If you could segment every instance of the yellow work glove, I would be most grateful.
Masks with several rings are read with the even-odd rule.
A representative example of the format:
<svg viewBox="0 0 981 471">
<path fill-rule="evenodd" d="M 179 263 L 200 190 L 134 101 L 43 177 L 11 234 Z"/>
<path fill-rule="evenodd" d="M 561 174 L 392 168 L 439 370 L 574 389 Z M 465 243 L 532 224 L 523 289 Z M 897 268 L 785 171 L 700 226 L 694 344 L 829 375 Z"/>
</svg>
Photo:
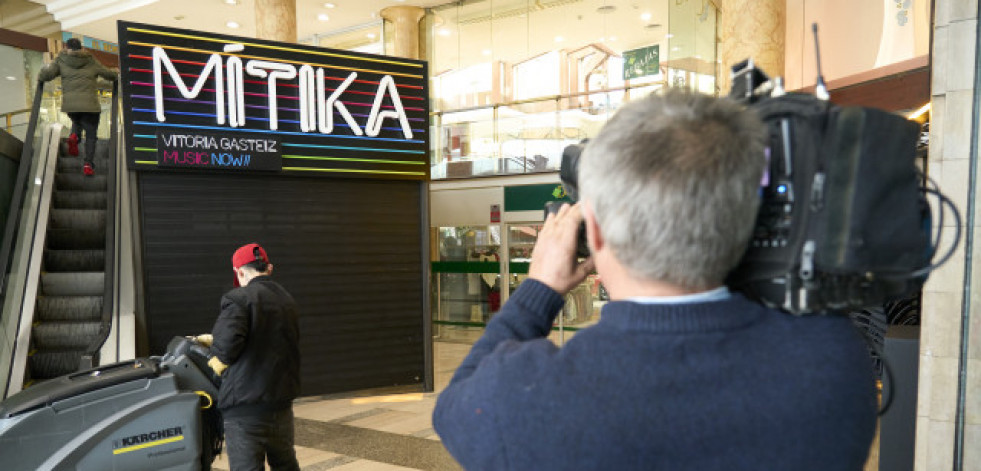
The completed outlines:
<svg viewBox="0 0 981 471">
<path fill-rule="evenodd" d="M 212 357 L 208 362 L 208 366 L 212 368 L 215 373 L 220 376 L 227 367 L 227 365 L 220 361 L 218 357 Z"/>
<path fill-rule="evenodd" d="M 213 342 L 213 338 L 212 334 L 202 334 L 194 337 L 195 341 L 206 347 L 210 347 Z"/>
</svg>

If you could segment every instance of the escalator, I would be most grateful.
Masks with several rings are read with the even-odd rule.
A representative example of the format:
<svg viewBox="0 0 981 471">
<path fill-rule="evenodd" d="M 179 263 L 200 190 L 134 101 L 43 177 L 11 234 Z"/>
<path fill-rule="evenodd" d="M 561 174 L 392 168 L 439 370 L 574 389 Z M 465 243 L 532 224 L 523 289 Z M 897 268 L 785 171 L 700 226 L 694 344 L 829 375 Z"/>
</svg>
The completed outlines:
<svg viewBox="0 0 981 471">
<path fill-rule="evenodd" d="M 76 157 L 68 156 L 66 143 L 62 143 L 57 160 L 46 238 L 26 370 L 24 376 L 24 388 L 35 382 L 64 375 L 78 370 L 90 345 L 104 337 L 102 315 L 104 303 L 106 248 L 107 177 L 104 173 L 93 176 L 83 176 L 82 171 L 84 149 Z M 108 141 L 100 140 L 97 146 L 95 164 L 97 169 L 108 169 Z"/>
<path fill-rule="evenodd" d="M 116 188 L 119 184 L 116 171 L 117 153 L 118 104 L 116 94 L 112 93 L 109 138 L 98 140 L 94 161 L 97 175 L 87 177 L 82 173 L 84 146 L 79 145 L 79 156 L 70 156 L 61 123 L 43 123 L 39 111 L 43 85 L 39 82 L 11 205 L 11 212 L 0 248 L 0 294 L 4 298 L 0 320 L 0 338 L 13 339 L 7 342 L 0 341 L 0 398 L 7 397 L 42 381 L 98 365 L 100 352 L 113 329 L 114 304 L 118 290 L 116 243 L 118 237 Z"/>
</svg>

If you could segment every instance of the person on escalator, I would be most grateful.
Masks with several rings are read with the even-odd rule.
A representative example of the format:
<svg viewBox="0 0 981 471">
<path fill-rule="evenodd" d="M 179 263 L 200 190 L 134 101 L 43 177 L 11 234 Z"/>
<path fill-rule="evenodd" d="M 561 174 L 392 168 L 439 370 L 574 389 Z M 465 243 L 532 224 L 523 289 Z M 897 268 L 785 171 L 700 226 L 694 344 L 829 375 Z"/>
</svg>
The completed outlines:
<svg viewBox="0 0 981 471">
<path fill-rule="evenodd" d="M 85 147 L 83 173 L 88 176 L 94 175 L 94 159 L 101 108 L 96 87 L 99 77 L 109 81 L 115 81 L 118 75 L 115 71 L 108 69 L 101 64 L 87 51 L 82 48 L 81 43 L 77 38 L 72 38 L 64 42 L 65 47 L 58 55 L 54 61 L 41 69 L 39 80 L 49 81 L 61 75 L 62 80 L 62 111 L 68 115 L 72 122 L 71 133 L 68 140 L 69 155 L 78 156 L 78 144 L 84 137 Z"/>
</svg>

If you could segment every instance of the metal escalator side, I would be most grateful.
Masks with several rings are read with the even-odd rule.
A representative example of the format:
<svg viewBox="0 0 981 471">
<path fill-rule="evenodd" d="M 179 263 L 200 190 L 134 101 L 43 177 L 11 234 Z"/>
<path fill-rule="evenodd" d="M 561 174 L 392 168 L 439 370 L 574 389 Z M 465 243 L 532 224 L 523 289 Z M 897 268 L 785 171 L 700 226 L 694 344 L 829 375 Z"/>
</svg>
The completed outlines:
<svg viewBox="0 0 981 471">
<path fill-rule="evenodd" d="M 110 139 L 98 141 L 94 160 L 97 174 L 89 177 L 82 174 L 83 151 L 77 156 L 70 156 L 61 138 L 62 126 L 58 123 L 42 129 L 40 153 L 29 158 L 34 162 L 33 185 L 26 193 L 35 199 L 25 201 L 22 212 L 23 223 L 15 241 L 16 258 L 10 270 L 11 289 L 15 280 L 20 283 L 5 294 L 2 324 L 8 338 L 12 338 L 12 353 L 8 365 L 0 349 L 0 378 L 5 398 L 37 382 L 61 376 L 98 364 L 100 349 L 110 333 L 115 291 L 115 232 L 115 201 L 118 107 L 114 82 Z"/>
</svg>

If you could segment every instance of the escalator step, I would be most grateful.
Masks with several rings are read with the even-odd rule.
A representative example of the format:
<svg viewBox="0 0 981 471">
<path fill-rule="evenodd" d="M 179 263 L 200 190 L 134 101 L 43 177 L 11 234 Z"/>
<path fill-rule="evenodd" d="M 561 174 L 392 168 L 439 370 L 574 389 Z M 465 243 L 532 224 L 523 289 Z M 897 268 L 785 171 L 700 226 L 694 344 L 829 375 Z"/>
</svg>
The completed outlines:
<svg viewBox="0 0 981 471">
<path fill-rule="evenodd" d="M 81 174 L 59 174 L 55 176 L 55 190 L 78 191 L 106 191 L 107 185 L 107 180 L 105 175 L 86 176 Z"/>
<path fill-rule="evenodd" d="M 53 208 L 58 209 L 105 209 L 107 206 L 107 197 L 105 192 L 62 191 L 56 191 L 53 195 Z"/>
<path fill-rule="evenodd" d="M 78 232 L 68 229 L 49 229 L 47 233 L 46 245 L 48 250 L 104 250 L 105 246 L 105 233 L 104 228 L 101 232 L 85 233 Z"/>
<path fill-rule="evenodd" d="M 65 350 L 63 351 L 38 351 L 29 358 L 29 364 L 30 376 L 33 380 L 38 381 L 54 378 L 75 372 L 79 370 L 81 357 L 83 352 L 80 350 Z"/>
<path fill-rule="evenodd" d="M 49 272 L 91 272 L 104 271 L 105 261 L 105 250 L 49 250 L 44 251 L 44 271 Z"/>
<path fill-rule="evenodd" d="M 35 320 L 42 322 L 59 321 L 100 321 L 103 307 L 103 296 L 38 296 L 35 313 Z"/>
<path fill-rule="evenodd" d="M 41 278 L 41 291 L 44 296 L 101 296 L 104 292 L 104 272 L 70 272 L 68 273 L 42 273 Z"/>
<path fill-rule="evenodd" d="M 56 170 L 59 173 L 76 173 L 81 174 L 84 163 L 84 160 L 80 157 L 71 157 L 63 156 L 58 158 Z M 101 169 L 106 169 L 109 163 L 109 159 L 104 156 L 95 158 L 93 162 L 97 172 Z"/>
<path fill-rule="evenodd" d="M 57 321 L 53 322 L 42 322 L 34 325 L 32 331 L 32 345 L 38 352 L 72 349 L 84 350 L 99 334 L 102 324 L 101 322 L 83 321 Z"/>
<path fill-rule="evenodd" d="M 67 229 L 78 232 L 95 233 L 101 232 L 104 233 L 106 224 L 106 211 L 103 209 L 56 209 L 51 211 L 49 218 L 49 228 L 56 229 Z"/>
<path fill-rule="evenodd" d="M 105 139 L 97 139 L 96 146 L 96 157 L 108 155 L 109 141 Z M 68 156 L 68 150 L 67 137 L 61 139 L 61 142 L 59 150 L 59 155 Z M 84 140 L 78 143 L 79 155 L 84 155 L 85 144 Z"/>
</svg>

